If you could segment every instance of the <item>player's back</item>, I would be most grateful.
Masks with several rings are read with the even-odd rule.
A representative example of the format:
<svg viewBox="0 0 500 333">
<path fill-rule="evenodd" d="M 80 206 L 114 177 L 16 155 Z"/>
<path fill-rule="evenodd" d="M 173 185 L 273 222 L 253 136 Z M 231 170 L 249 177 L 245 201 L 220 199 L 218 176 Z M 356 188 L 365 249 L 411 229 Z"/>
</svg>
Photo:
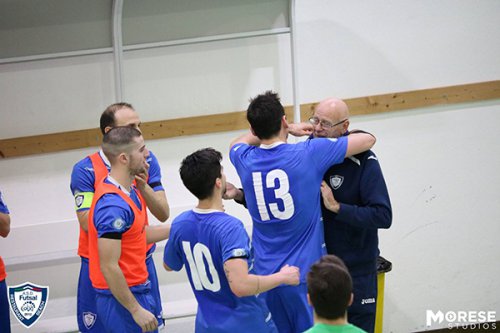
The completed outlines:
<svg viewBox="0 0 500 333">
<path fill-rule="evenodd" d="M 224 271 L 224 262 L 230 258 L 240 257 L 247 260 L 250 268 L 252 261 L 252 256 L 248 237 L 241 222 L 235 218 L 223 212 L 200 210 L 195 209 L 181 214 L 174 220 L 169 241 L 167 247 L 173 247 L 179 251 L 179 257 L 185 266 L 194 293 L 197 299 L 199 306 L 196 322 L 197 331 L 210 332 L 232 332 L 236 330 L 243 332 L 273 332 L 274 324 L 266 322 L 269 312 L 263 302 L 254 296 L 244 297 L 237 297 L 231 290 Z M 177 260 L 171 253 L 172 248 L 166 248 L 165 261 L 172 269 L 180 269 Z"/>
<path fill-rule="evenodd" d="M 253 244 L 255 251 L 257 274 L 270 274 L 276 272 L 285 264 L 296 265 L 301 269 L 301 280 L 303 281 L 311 264 L 325 253 L 322 227 L 320 221 L 321 216 L 320 205 L 320 186 L 323 175 L 328 167 L 343 160 L 345 154 L 346 140 L 341 141 L 322 139 L 316 139 L 294 144 L 281 143 L 269 146 L 254 147 L 246 145 L 235 145 L 231 152 L 231 159 L 237 170 L 242 183 L 248 208 L 253 220 Z"/>
</svg>

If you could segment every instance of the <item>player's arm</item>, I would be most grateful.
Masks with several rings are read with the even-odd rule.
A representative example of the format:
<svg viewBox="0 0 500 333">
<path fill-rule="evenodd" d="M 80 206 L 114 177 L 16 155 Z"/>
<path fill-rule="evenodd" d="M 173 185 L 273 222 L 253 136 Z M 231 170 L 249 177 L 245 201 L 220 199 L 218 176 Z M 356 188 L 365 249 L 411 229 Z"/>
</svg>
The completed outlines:
<svg viewBox="0 0 500 333">
<path fill-rule="evenodd" d="M 98 250 L 100 261 L 100 268 L 111 292 L 121 305 L 125 307 L 131 314 L 135 322 L 145 331 L 150 331 L 157 328 L 157 320 L 153 314 L 145 309 L 138 303 L 128 286 L 122 271 L 118 263 L 121 253 L 121 239 L 106 238 L 106 235 L 104 235 L 98 239 Z"/>
<path fill-rule="evenodd" d="M 305 136 L 307 135 L 308 136 L 312 134 L 314 130 L 314 126 L 308 122 L 303 122 L 301 123 L 289 123 L 288 125 L 288 129 L 289 133 L 297 137 Z"/>
<path fill-rule="evenodd" d="M 250 131 L 234 139 L 230 144 L 230 149 L 236 144 L 240 143 L 244 143 L 248 145 L 251 145 L 256 146 L 260 145 L 261 141 L 256 135 L 254 135 L 252 131 Z"/>
<path fill-rule="evenodd" d="M 136 178 L 137 187 L 144 199 L 148 208 L 155 217 L 161 222 L 165 222 L 169 218 L 170 214 L 170 210 L 167 198 L 166 197 L 165 191 L 161 190 L 156 192 L 152 189 L 150 185 L 145 182 L 142 176 L 138 175 Z M 138 180 L 139 177 L 142 180 Z M 140 184 L 141 181 L 144 184 Z"/>
<path fill-rule="evenodd" d="M 146 226 L 146 236 L 147 242 L 148 244 L 153 243 L 155 243 L 164 240 L 168 238 L 170 234 L 171 225 L 169 224 L 165 224 L 167 225 L 162 225 Z"/>
<path fill-rule="evenodd" d="M 223 195 L 223 199 L 227 200 L 231 200 L 232 199 L 236 202 L 244 206 L 245 207 L 247 207 L 243 189 L 235 187 L 234 184 L 230 183 L 231 182 L 226 182 L 226 190 Z"/>
<path fill-rule="evenodd" d="M 351 131 L 347 137 L 348 142 L 347 146 L 346 157 L 355 155 L 368 150 L 372 148 L 376 141 L 376 138 L 372 134 L 358 130 L 353 130 L 355 131 Z"/>
<path fill-rule="evenodd" d="M 86 210 L 76 211 L 77 218 L 80 225 L 84 231 L 88 232 L 88 223 L 89 211 L 88 209 Z"/>
<path fill-rule="evenodd" d="M 298 285 L 300 277 L 299 269 L 297 267 L 285 265 L 279 272 L 267 276 L 251 274 L 248 273 L 248 265 L 246 259 L 238 258 L 232 258 L 224 262 L 224 270 L 231 289 L 234 294 L 239 297 L 255 295 L 270 290 L 282 284 L 293 285 Z"/>
<path fill-rule="evenodd" d="M 84 167 L 81 162 L 74 165 L 71 175 L 71 182 L 70 187 L 74 197 L 76 214 L 80 227 L 86 232 L 88 232 L 88 218 L 89 210 L 91 206 L 94 194 L 94 184 L 93 173 Z"/>
<path fill-rule="evenodd" d="M 10 232 L 10 215 L 5 213 L 1 213 L 0 211 L 0 236 L 5 238 L 6 237 L 7 237 Z"/>
</svg>

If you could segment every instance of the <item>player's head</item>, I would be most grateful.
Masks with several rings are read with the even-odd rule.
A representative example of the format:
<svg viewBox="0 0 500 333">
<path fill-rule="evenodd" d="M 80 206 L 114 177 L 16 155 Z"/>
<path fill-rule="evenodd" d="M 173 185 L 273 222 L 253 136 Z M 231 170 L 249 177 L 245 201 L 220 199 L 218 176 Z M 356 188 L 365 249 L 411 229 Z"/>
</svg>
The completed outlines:
<svg viewBox="0 0 500 333">
<path fill-rule="evenodd" d="M 308 298 L 317 316 L 323 318 L 331 320 L 345 317 L 348 306 L 352 303 L 352 280 L 347 268 L 341 259 L 333 255 L 325 255 L 318 261 L 312 265 L 307 277 Z"/>
<path fill-rule="evenodd" d="M 314 126 L 314 130 L 313 135 L 316 137 L 321 137 L 336 138 L 342 136 L 347 132 L 349 125 L 349 110 L 347 105 L 343 100 L 336 98 L 329 98 L 322 101 L 316 106 L 314 114 L 310 119 L 310 121 Z"/>
<path fill-rule="evenodd" d="M 284 109 L 281 103 L 278 94 L 271 91 L 268 91 L 263 94 L 261 94 L 251 100 L 247 110 L 247 119 L 255 135 L 260 139 L 268 139 L 279 134 L 283 118 L 285 115 Z"/>
<path fill-rule="evenodd" d="M 187 189 L 200 200 L 207 199 L 213 195 L 215 187 L 220 188 L 222 193 L 226 189 L 225 178 L 221 164 L 222 156 L 220 152 L 212 148 L 203 148 L 185 157 L 181 164 L 179 171 L 182 180 Z"/>
<path fill-rule="evenodd" d="M 107 132 L 114 127 L 132 127 L 140 131 L 140 127 L 141 123 L 138 115 L 135 111 L 131 104 L 122 102 L 109 105 L 102 114 L 100 120 L 100 129 L 103 135 Z"/>
<path fill-rule="evenodd" d="M 127 168 L 132 176 L 146 171 L 147 165 L 146 160 L 149 155 L 149 152 L 145 146 L 141 132 L 134 128 L 130 127 L 114 127 L 106 133 L 103 138 L 102 148 L 104 153 L 109 160 L 112 166 L 121 165 Z"/>
</svg>

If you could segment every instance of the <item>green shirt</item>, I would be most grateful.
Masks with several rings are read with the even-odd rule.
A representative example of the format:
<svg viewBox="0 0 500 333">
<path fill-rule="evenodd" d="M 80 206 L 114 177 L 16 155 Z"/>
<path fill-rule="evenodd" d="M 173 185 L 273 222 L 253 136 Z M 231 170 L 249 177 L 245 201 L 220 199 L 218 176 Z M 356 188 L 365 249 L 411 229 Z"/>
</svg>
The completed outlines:
<svg viewBox="0 0 500 333">
<path fill-rule="evenodd" d="M 330 325 L 321 323 L 317 323 L 312 328 L 302 333 L 365 333 L 367 332 L 351 324 L 341 325 Z"/>
</svg>

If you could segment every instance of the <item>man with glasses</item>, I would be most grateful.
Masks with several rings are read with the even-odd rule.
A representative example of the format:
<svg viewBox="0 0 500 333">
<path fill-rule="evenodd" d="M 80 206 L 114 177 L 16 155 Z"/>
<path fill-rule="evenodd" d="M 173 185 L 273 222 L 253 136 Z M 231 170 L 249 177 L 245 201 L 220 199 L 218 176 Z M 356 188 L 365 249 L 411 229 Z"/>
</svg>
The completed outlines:
<svg viewBox="0 0 500 333">
<path fill-rule="evenodd" d="M 343 163 L 331 166 L 324 175 L 321 190 L 323 199 L 322 204 L 322 210 L 325 241 L 328 253 L 336 255 L 342 259 L 348 268 L 353 280 L 353 288 L 354 300 L 348 311 L 348 321 L 368 332 L 374 332 L 377 294 L 377 273 L 376 260 L 379 255 L 378 242 L 378 228 L 390 228 L 392 221 L 392 210 L 387 188 L 377 157 L 372 151 L 368 151 L 344 158 Z M 313 117 L 308 120 L 314 125 L 313 137 L 318 138 L 339 138 L 349 134 L 349 110 L 344 101 L 336 98 L 329 98 L 319 103 L 316 108 Z"/>
</svg>

